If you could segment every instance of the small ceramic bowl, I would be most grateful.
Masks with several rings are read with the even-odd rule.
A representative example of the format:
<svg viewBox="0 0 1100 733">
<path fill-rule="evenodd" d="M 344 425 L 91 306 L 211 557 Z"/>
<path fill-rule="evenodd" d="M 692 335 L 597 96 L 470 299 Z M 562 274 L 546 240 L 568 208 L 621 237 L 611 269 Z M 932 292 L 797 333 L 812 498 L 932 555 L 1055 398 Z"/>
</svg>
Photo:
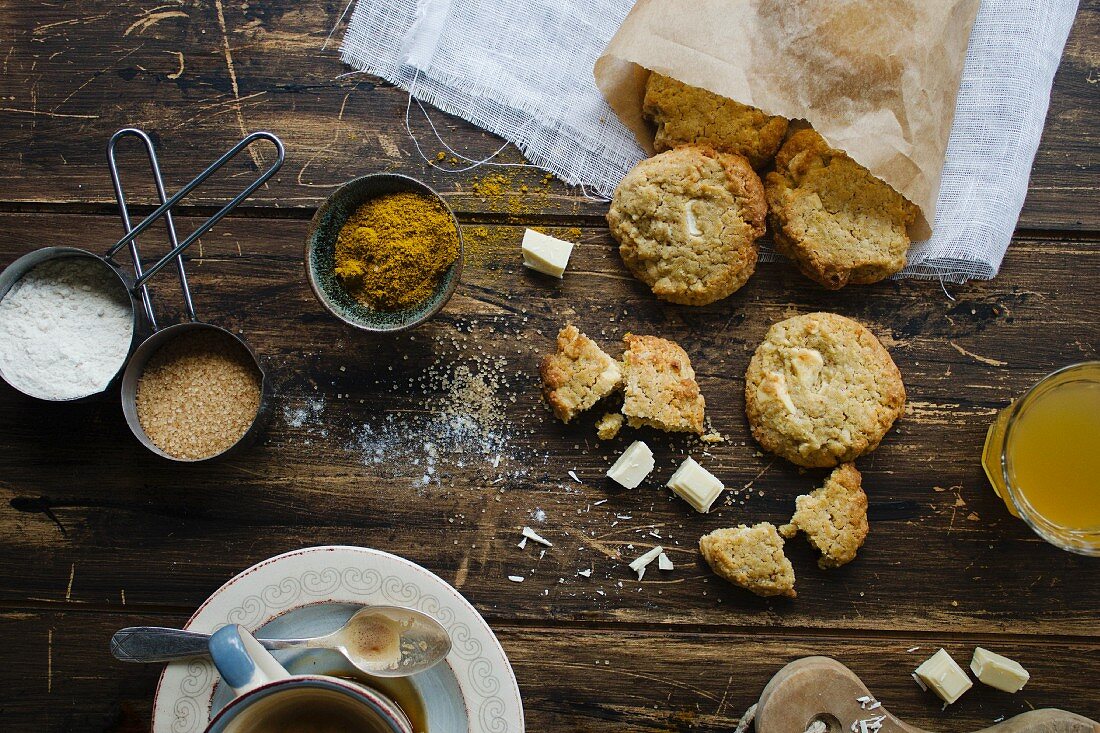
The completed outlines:
<svg viewBox="0 0 1100 733">
<path fill-rule="evenodd" d="M 361 330 L 377 333 L 389 333 L 403 331 L 419 325 L 439 312 L 452 296 L 459 282 L 463 263 L 463 247 L 460 227 L 451 209 L 433 189 L 418 180 L 400 174 L 378 173 L 351 180 L 332 193 L 312 218 L 306 237 L 305 264 L 308 281 L 316 297 L 329 312 L 342 321 Z M 383 195 L 402 192 L 420 193 L 436 199 L 448 213 L 458 234 L 459 248 L 456 260 L 441 277 L 432 295 L 423 302 L 410 309 L 390 312 L 371 309 L 360 303 L 346 291 L 335 274 L 335 246 L 338 233 L 351 215 L 363 203 Z"/>
</svg>

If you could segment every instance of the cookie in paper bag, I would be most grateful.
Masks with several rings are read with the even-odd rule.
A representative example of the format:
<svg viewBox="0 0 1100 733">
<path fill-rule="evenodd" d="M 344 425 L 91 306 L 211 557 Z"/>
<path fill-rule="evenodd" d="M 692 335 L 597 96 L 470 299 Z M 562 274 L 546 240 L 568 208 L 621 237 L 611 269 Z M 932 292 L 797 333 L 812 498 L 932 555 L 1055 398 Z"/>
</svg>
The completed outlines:
<svg viewBox="0 0 1100 733">
<path fill-rule="evenodd" d="M 767 115 L 757 108 L 739 103 L 703 89 L 685 84 L 675 79 L 652 72 L 647 82 L 642 111 L 645 118 L 657 125 L 653 146 L 659 153 L 686 144 L 708 146 L 722 152 L 738 154 L 746 157 L 754 168 L 760 169 L 774 157 L 787 131 L 788 122 L 784 117 Z"/>
<path fill-rule="evenodd" d="M 819 134 L 810 128 L 793 133 L 776 155 L 775 170 L 766 176 L 765 187 L 769 210 L 769 222 L 777 250 L 792 260 L 805 275 L 829 289 L 838 289 L 849 284 L 867 284 L 882 280 L 904 268 L 910 240 L 907 229 L 919 216 L 918 208 L 842 151 L 831 148 Z"/>
</svg>

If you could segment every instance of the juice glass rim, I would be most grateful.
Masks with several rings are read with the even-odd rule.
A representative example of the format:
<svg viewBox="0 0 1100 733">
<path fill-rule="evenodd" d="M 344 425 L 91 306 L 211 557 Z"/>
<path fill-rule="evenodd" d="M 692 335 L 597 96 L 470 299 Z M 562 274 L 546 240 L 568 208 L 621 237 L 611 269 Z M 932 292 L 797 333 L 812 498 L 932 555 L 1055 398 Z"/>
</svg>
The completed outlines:
<svg viewBox="0 0 1100 733">
<path fill-rule="evenodd" d="M 1012 441 L 1013 429 L 1027 405 L 1047 390 L 1059 386 L 1049 384 L 1079 371 L 1097 370 L 1097 377 L 1088 381 L 1100 384 L 1100 360 L 1089 360 L 1064 366 L 1044 376 L 1011 405 L 1000 453 L 1002 477 L 1006 491 L 1020 518 L 1037 534 L 1046 541 L 1064 550 L 1088 556 L 1100 556 L 1100 526 L 1078 529 L 1063 527 L 1045 518 L 1034 508 L 1014 482 L 1009 447 Z"/>
</svg>

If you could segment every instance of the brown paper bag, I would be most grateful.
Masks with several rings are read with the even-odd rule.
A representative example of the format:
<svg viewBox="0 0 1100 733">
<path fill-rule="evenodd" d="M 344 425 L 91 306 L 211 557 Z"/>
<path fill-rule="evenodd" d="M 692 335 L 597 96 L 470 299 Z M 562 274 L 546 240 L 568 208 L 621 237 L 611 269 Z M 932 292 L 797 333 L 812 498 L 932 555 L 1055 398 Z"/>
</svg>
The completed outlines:
<svg viewBox="0 0 1100 733">
<path fill-rule="evenodd" d="M 652 153 L 653 132 L 640 113 L 649 69 L 773 114 L 808 121 L 834 147 L 843 150 L 920 207 L 925 219 L 915 226 L 914 238 L 925 239 L 930 231 L 970 28 L 978 8 L 979 0 L 639 0 L 594 66 L 596 83 L 622 121 L 634 132 L 642 146 Z"/>
</svg>

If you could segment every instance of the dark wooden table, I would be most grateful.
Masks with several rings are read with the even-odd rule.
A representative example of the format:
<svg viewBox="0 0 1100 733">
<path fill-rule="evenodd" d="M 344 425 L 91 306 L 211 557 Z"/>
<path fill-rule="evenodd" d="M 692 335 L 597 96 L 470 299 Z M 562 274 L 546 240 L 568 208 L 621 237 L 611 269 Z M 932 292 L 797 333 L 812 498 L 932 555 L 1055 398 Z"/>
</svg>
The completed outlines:
<svg viewBox="0 0 1100 733">
<path fill-rule="evenodd" d="M 106 640 L 121 625 L 181 623 L 220 584 L 250 564 L 283 551 L 318 544 L 359 544 L 401 554 L 442 575 L 474 603 L 498 634 L 516 669 L 531 731 L 729 731 L 775 671 L 798 655 L 829 654 L 850 665 L 895 713 L 934 730 L 968 731 L 1033 707 L 1060 706 L 1100 719 L 1100 564 L 1045 545 L 1008 513 L 986 484 L 978 457 L 992 415 L 1050 369 L 1096 356 L 1100 335 L 1100 201 L 1097 185 L 1100 1 L 1084 0 L 1055 83 L 1048 121 L 1015 241 L 996 280 L 956 286 L 906 280 L 825 293 L 782 263 L 764 264 L 744 290 L 701 310 L 661 304 L 626 274 L 603 224 L 604 207 L 531 169 L 447 174 L 425 166 L 404 131 L 405 93 L 370 77 L 346 76 L 329 37 L 345 1 L 0 0 L 0 265 L 35 247 L 62 243 L 101 250 L 121 232 L 103 159 L 106 140 L 116 128 L 135 124 L 155 133 L 170 189 L 179 186 L 248 130 L 268 129 L 283 137 L 289 156 L 280 174 L 188 255 L 201 315 L 245 334 L 263 356 L 274 386 L 275 416 L 262 443 L 232 459 L 189 468 L 147 454 L 129 434 L 115 402 L 49 407 L 0 389 L 0 729 L 13 731 L 144 730 L 159 669 L 115 663 Z M 760 600 L 713 578 L 693 548 L 698 535 L 721 526 L 789 517 L 793 497 L 820 479 L 759 453 L 748 435 L 741 395 L 747 359 L 771 322 L 816 308 L 835 311 L 865 321 L 890 347 L 910 391 L 909 412 L 876 453 L 860 463 L 872 504 L 872 532 L 858 560 L 840 571 L 818 572 L 803 542 L 790 544 L 800 595 L 795 601 Z M 383 341 L 364 338 L 326 315 L 307 289 L 302 268 L 303 232 L 317 204 L 344 180 L 379 169 L 417 175 L 442 191 L 464 224 L 469 255 L 461 289 L 443 314 L 415 334 Z M 732 437 L 705 462 L 745 499 L 700 517 L 660 486 L 690 442 L 646 434 L 659 453 L 656 482 L 634 492 L 616 492 L 600 477 L 625 441 L 597 446 L 589 420 L 567 430 L 544 411 L 534 375 L 537 361 L 566 320 L 611 344 L 628 330 L 674 337 L 692 356 L 714 425 Z M 416 416 L 425 399 L 399 387 L 434 361 L 468 363 L 485 354 L 508 357 L 515 403 L 506 400 L 514 452 L 531 457 L 526 475 L 494 484 L 497 473 L 478 459 L 443 468 L 446 480 L 417 492 L 415 466 L 366 464 L 353 439 L 358 428 L 391 412 Z M 1033 674 L 1025 690 L 1014 697 L 979 686 L 946 711 L 908 677 L 914 665 L 941 645 L 963 662 L 977 643 L 1019 659 Z M 530 224 L 578 240 L 570 272 L 561 284 L 530 275 L 518 264 L 518 240 Z M 673 537 L 677 570 L 636 582 L 625 563 L 647 544 L 648 524 Z M 498 139 L 435 112 L 443 137 L 473 158 L 497 148 Z M 249 173 L 243 165 L 190 200 L 181 228 L 207 213 Z M 515 546 L 536 507 L 548 514 L 538 529 L 555 544 L 541 561 Z M 180 308 L 168 277 L 157 289 L 167 319 Z M 315 419 L 297 420 L 292 411 L 321 396 L 326 406 Z M 597 569 L 589 581 L 575 574 L 592 561 Z M 414 119 L 414 133 L 428 142 L 428 126 Z"/>
</svg>

